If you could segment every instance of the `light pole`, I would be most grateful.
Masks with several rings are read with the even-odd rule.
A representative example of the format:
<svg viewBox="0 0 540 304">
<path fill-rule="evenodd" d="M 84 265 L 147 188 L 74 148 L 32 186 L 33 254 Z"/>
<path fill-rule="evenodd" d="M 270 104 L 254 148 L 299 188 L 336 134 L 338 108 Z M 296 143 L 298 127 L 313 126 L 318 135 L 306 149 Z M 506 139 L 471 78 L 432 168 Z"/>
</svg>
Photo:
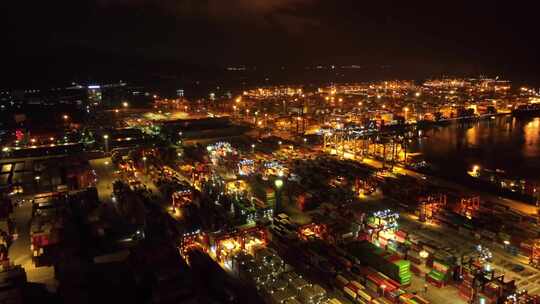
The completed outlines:
<svg viewBox="0 0 540 304">
<path fill-rule="evenodd" d="M 34 178 L 36 182 L 36 187 L 37 189 L 35 190 L 39 190 L 40 185 L 40 181 L 41 177 L 38 175 L 36 176 L 34 177 L 36 178 Z"/>
<path fill-rule="evenodd" d="M 409 109 L 410 108 L 406 107 L 403 109 L 405 115 L 404 116 L 405 124 L 407 124 L 408 119 L 408 115 Z"/>
<path fill-rule="evenodd" d="M 254 152 L 254 150 L 256 146 L 257 145 L 253 144 L 251 145 L 252 151 L 253 154 Z"/>
<path fill-rule="evenodd" d="M 146 163 L 147 157 L 145 156 L 142 157 L 144 167 L 144 171 L 145 173 L 147 172 L 147 168 Z"/>
<path fill-rule="evenodd" d="M 284 184 L 283 180 L 281 179 L 276 179 L 274 182 L 276 189 L 276 198 L 274 210 L 274 214 L 279 214 L 279 213 L 281 210 L 281 201 L 282 197 L 281 190 Z"/>
<path fill-rule="evenodd" d="M 108 153 L 109 147 L 108 148 L 108 143 L 109 135 L 105 134 L 104 136 L 103 134 L 104 143 L 105 153 Z"/>
</svg>

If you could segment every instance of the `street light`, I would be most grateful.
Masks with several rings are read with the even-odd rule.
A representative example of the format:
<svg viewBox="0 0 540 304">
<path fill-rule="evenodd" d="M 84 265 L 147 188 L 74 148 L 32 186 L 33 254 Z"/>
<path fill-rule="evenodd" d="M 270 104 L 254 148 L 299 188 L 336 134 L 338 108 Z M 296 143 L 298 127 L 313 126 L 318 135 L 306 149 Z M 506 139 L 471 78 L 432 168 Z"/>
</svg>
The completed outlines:
<svg viewBox="0 0 540 304">
<path fill-rule="evenodd" d="M 276 189 L 276 201 L 274 209 L 274 214 L 278 214 L 280 212 L 281 208 L 281 190 L 284 184 L 283 180 L 281 179 L 276 179 L 274 182 Z"/>
<path fill-rule="evenodd" d="M 254 144 L 251 145 L 252 150 L 252 154 L 253 153 L 256 145 Z"/>
<path fill-rule="evenodd" d="M 106 134 L 104 135 L 103 136 L 105 147 L 105 153 L 108 153 L 109 148 L 108 147 L 108 143 L 109 135 Z"/>
<path fill-rule="evenodd" d="M 69 116 L 65 114 L 62 116 L 63 120 L 68 120 L 69 118 Z"/>
<path fill-rule="evenodd" d="M 36 177 L 34 178 L 37 184 L 38 187 L 40 184 L 40 179 L 41 179 L 39 175 L 38 176 L 34 176 Z"/>
<path fill-rule="evenodd" d="M 125 109 L 126 108 L 129 106 L 129 103 L 127 102 L 123 102 L 122 105 Z"/>
<path fill-rule="evenodd" d="M 478 176 L 479 174 L 480 166 L 478 165 L 474 165 L 472 169 L 472 172 L 471 172 L 473 176 Z"/>
<path fill-rule="evenodd" d="M 409 108 L 408 107 L 404 107 L 403 111 L 404 110 L 405 117 L 403 118 L 405 118 L 405 122 L 407 121 L 408 117 Z"/>
</svg>

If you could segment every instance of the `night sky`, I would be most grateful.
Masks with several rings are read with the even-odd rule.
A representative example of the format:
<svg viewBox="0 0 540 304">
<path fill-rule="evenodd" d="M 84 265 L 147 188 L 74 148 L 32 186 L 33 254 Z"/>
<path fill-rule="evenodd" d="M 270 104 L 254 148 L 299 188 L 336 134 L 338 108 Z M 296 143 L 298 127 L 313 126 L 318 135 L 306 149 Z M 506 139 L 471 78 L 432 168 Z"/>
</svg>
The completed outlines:
<svg viewBox="0 0 540 304">
<path fill-rule="evenodd" d="M 540 51 L 536 9 L 523 1 L 384 1 L 338 0 L 103 0 L 40 1 L 18 0 L 4 1 L 0 4 L 3 41 L 2 45 L 7 54 L 3 56 L 2 79 L 4 84 L 13 84 L 66 75 L 84 77 L 85 73 L 120 73 L 134 66 L 142 67 L 140 71 L 174 67 L 178 68 L 239 65 L 276 66 L 280 65 L 349 64 L 374 64 L 404 66 L 430 71 L 463 71 L 499 73 L 510 78 L 537 81 L 536 71 L 540 66 L 537 58 Z"/>
</svg>

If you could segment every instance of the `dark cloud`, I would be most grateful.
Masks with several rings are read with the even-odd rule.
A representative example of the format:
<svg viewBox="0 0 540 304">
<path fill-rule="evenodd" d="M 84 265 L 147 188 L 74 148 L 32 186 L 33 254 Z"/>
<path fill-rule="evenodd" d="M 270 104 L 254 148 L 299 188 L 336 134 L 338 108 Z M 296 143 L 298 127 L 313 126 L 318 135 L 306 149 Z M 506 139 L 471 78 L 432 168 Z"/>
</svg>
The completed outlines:
<svg viewBox="0 0 540 304">
<path fill-rule="evenodd" d="M 316 0 L 220 0 L 97 0 L 98 4 L 103 7 L 116 7 L 120 6 L 129 7 L 151 7 L 161 9 L 165 14 L 182 15 L 204 15 L 220 19 L 253 18 L 275 13 L 293 13 L 302 6 L 313 2 Z"/>
<path fill-rule="evenodd" d="M 317 20 L 304 14 L 304 10 L 319 0 L 198 0 L 96 0 L 98 5 L 102 9 L 122 9 L 122 8 L 143 10 L 147 13 L 152 12 L 166 16 L 182 19 L 186 18 L 200 20 L 222 27 L 227 30 L 236 26 L 244 26 L 248 28 L 264 30 L 278 30 L 293 35 L 299 35 L 309 29 L 320 25 Z"/>
<path fill-rule="evenodd" d="M 112 69 L 118 57 L 132 63 L 151 61 L 179 63 L 228 65 L 233 64 L 311 64 L 328 63 L 383 64 L 419 62 L 424 65 L 433 64 L 462 63 L 514 68 L 518 64 L 532 71 L 531 64 L 538 68 L 539 43 L 537 38 L 536 11 L 515 3 L 501 0 L 485 1 L 456 0 L 452 2 L 387 0 L 383 1 L 338 0 L 67 0 L 43 1 L 19 0 L 0 3 L 0 25 L 6 30 L 3 37 L 4 48 L 10 55 L 3 66 L 26 77 L 35 71 L 35 61 L 71 67 L 75 63 L 95 70 L 94 62 L 101 62 L 100 58 L 110 59 Z"/>
</svg>

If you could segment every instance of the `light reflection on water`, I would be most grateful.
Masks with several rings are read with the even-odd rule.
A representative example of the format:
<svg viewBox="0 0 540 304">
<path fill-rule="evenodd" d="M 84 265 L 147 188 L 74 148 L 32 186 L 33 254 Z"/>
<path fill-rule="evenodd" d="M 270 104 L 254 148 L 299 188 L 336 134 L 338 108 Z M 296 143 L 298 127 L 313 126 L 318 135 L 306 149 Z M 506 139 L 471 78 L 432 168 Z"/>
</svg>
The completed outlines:
<svg viewBox="0 0 540 304">
<path fill-rule="evenodd" d="M 458 174 L 461 174 L 476 164 L 484 168 L 497 169 L 502 169 L 512 175 L 536 180 L 540 180 L 540 118 L 524 118 L 498 117 L 497 119 L 463 124 L 452 124 L 448 126 L 441 127 L 425 132 L 428 137 L 414 143 L 410 148 L 413 152 L 421 152 L 426 159 L 441 169 Z"/>
</svg>

